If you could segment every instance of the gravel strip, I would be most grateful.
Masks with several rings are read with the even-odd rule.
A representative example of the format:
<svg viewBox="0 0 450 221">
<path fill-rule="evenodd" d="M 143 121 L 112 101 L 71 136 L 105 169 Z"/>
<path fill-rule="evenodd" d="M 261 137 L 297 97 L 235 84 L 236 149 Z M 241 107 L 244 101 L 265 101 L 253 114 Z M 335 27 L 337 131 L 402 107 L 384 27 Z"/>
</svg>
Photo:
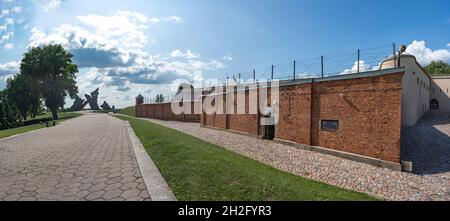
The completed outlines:
<svg viewBox="0 0 450 221">
<path fill-rule="evenodd" d="M 323 182 L 341 187 L 363 192 L 389 200 L 450 200 L 450 172 L 447 170 L 440 173 L 425 174 L 421 175 L 394 171 L 332 156 L 305 150 L 295 148 L 291 146 L 237 134 L 207 128 L 203 128 L 197 123 L 171 122 L 149 119 L 147 120 L 178 130 L 222 147 L 234 152 L 251 158 L 284 171 Z M 450 128 L 447 124 L 447 131 L 450 135 Z"/>
</svg>

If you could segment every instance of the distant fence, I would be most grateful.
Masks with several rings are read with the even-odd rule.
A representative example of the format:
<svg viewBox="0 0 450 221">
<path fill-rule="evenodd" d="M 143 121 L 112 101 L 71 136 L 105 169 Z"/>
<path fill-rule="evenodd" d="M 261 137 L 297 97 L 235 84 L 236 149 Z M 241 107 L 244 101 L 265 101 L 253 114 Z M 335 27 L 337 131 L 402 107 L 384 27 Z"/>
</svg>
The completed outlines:
<svg viewBox="0 0 450 221">
<path fill-rule="evenodd" d="M 216 81 L 203 82 L 203 87 L 217 86 L 223 84 L 229 84 L 231 80 L 237 83 L 252 81 L 277 79 L 278 80 L 291 80 L 328 77 L 332 76 L 350 74 L 374 70 L 378 70 L 380 63 L 389 57 L 395 56 L 397 52 L 396 45 L 394 44 L 371 48 L 361 49 L 330 54 L 309 59 L 295 60 L 288 62 L 264 67 L 256 68 L 251 71 L 225 74 Z"/>
<path fill-rule="evenodd" d="M 163 120 L 168 121 L 194 122 L 199 123 L 201 114 L 173 114 L 171 107 L 171 103 L 154 103 L 152 104 L 142 104 L 136 105 L 136 117 L 141 117 L 146 118 Z M 191 109 L 192 107 L 191 113 L 195 113 L 194 109 L 196 105 L 201 105 L 200 101 L 191 101 Z"/>
<path fill-rule="evenodd" d="M 352 50 L 329 54 L 308 59 L 292 60 L 294 61 L 256 68 L 250 71 L 233 73 L 219 74 L 209 79 L 205 75 L 203 82 L 194 82 L 196 88 L 205 88 L 217 86 L 255 82 L 266 80 L 293 80 L 304 79 L 321 78 L 340 75 L 352 74 L 374 70 L 378 70 L 381 62 L 390 57 L 396 56 L 398 52 L 395 43 L 371 48 Z M 143 104 L 158 104 L 157 99 L 150 97 L 144 97 Z M 165 94 L 163 97 L 164 102 L 171 102 L 176 94 Z"/>
</svg>

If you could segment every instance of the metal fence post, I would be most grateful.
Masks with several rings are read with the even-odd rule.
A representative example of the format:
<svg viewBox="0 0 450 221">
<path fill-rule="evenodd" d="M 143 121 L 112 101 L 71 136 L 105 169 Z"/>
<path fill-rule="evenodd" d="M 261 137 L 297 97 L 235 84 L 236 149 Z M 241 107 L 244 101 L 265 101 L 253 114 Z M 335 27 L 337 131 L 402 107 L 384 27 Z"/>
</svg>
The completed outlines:
<svg viewBox="0 0 450 221">
<path fill-rule="evenodd" d="M 360 49 L 358 49 L 357 52 L 357 73 L 360 73 Z"/>
<path fill-rule="evenodd" d="M 321 59 L 321 78 L 325 77 L 324 76 L 324 57 L 322 54 Z"/>
<path fill-rule="evenodd" d="M 272 65 L 271 72 L 271 78 L 273 81 L 274 77 L 274 65 Z"/>
<path fill-rule="evenodd" d="M 296 78 L 296 62 L 294 59 L 294 63 L 293 67 L 294 65 L 293 70 L 293 79 L 295 82 Z"/>
<path fill-rule="evenodd" d="M 392 46 L 393 46 L 393 57 L 394 67 L 397 67 L 396 56 L 396 47 L 394 42 Z"/>
</svg>

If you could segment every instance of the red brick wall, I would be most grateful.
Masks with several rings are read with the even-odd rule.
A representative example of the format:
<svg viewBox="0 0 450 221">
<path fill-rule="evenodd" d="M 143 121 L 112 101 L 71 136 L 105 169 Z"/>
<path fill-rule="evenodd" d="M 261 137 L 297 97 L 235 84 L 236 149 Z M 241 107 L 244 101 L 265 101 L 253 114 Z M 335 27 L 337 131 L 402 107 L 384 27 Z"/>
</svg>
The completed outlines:
<svg viewBox="0 0 450 221">
<path fill-rule="evenodd" d="M 256 90 L 251 90 L 253 91 L 249 91 L 245 92 L 245 114 L 236 114 L 238 112 L 237 107 L 237 93 L 235 93 L 234 98 L 235 103 L 234 108 L 234 112 L 235 114 L 231 114 L 229 115 L 230 127 L 229 129 L 237 131 L 244 132 L 257 135 L 258 133 L 259 135 L 259 115 L 257 114 L 250 114 L 249 103 L 250 96 L 251 97 L 256 97 L 254 96 L 258 94 Z"/>
<path fill-rule="evenodd" d="M 374 77 L 362 78 L 348 80 L 314 83 L 312 108 L 311 145 L 318 146 L 372 157 L 385 160 L 400 163 L 400 157 L 401 104 L 401 91 L 402 73 Z M 339 120 L 339 131 L 335 132 L 320 131 L 320 122 L 322 119 L 329 120 Z"/>
<path fill-rule="evenodd" d="M 220 107 L 220 105 L 216 105 L 218 106 L 216 107 L 217 111 L 217 114 L 215 114 L 214 123 L 214 127 L 216 127 L 222 129 L 227 129 L 226 127 L 227 119 L 227 115 L 223 113 L 225 113 L 226 95 L 220 95 L 216 97 L 222 96 L 222 102 L 221 109 L 223 110 L 219 110 Z M 218 104 L 218 100 L 216 100 L 216 103 Z M 224 114 L 219 114 L 219 111 L 222 113 Z"/>
<path fill-rule="evenodd" d="M 155 119 L 165 120 L 172 121 L 195 122 L 200 122 L 200 114 L 196 114 L 192 111 L 194 111 L 194 105 L 200 105 L 200 102 L 191 102 L 192 112 L 194 114 L 183 114 L 177 115 L 172 112 L 171 107 L 171 103 L 153 104 L 146 104 L 136 105 L 136 117 L 141 117 Z"/>
<path fill-rule="evenodd" d="M 277 126 L 276 137 L 279 139 L 292 141 L 303 144 L 310 144 L 311 112 L 311 84 L 300 84 L 298 85 L 286 86 L 280 88 L 279 118 L 279 122 Z"/>
<path fill-rule="evenodd" d="M 400 163 L 401 100 L 403 73 L 394 73 L 379 76 L 299 84 L 280 87 L 279 121 L 276 127 L 276 138 L 289 141 L 353 153 L 393 162 Z M 228 116 L 230 129 L 253 134 L 260 134 L 259 115 L 245 114 L 233 114 Z M 203 114 L 204 121 L 202 125 L 211 127 L 226 128 L 227 115 L 209 115 Z M 334 132 L 322 131 L 320 127 L 321 120 L 339 120 L 339 130 Z M 248 111 L 249 95 L 246 93 L 246 114 Z"/>
</svg>

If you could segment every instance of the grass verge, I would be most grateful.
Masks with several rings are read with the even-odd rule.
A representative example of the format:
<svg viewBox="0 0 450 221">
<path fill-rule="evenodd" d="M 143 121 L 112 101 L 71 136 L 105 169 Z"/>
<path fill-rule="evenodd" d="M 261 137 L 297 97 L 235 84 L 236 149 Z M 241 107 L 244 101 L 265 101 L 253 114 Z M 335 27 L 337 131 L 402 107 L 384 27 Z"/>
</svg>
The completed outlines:
<svg viewBox="0 0 450 221">
<path fill-rule="evenodd" d="M 27 132 L 43 128 L 46 126 L 42 124 L 34 124 L 32 125 L 31 125 L 15 128 L 3 130 L 0 130 L 0 139 Z M 69 119 L 81 116 L 83 114 L 75 113 L 58 113 L 59 120 L 57 120 L 57 123 L 59 123 Z M 41 117 L 43 116 L 39 116 L 37 117 Z"/>
<path fill-rule="evenodd" d="M 121 114 L 129 116 L 135 117 L 135 106 L 129 106 L 131 107 L 127 107 L 119 111 L 119 114 Z"/>
<path fill-rule="evenodd" d="M 276 169 L 191 136 L 172 129 L 155 124 L 145 120 L 123 116 L 116 116 L 123 120 L 129 121 L 134 131 L 168 183 L 178 200 L 233 200 L 265 201 L 296 200 L 377 200 L 376 198 L 366 194 L 344 189 L 291 174 Z"/>
</svg>

